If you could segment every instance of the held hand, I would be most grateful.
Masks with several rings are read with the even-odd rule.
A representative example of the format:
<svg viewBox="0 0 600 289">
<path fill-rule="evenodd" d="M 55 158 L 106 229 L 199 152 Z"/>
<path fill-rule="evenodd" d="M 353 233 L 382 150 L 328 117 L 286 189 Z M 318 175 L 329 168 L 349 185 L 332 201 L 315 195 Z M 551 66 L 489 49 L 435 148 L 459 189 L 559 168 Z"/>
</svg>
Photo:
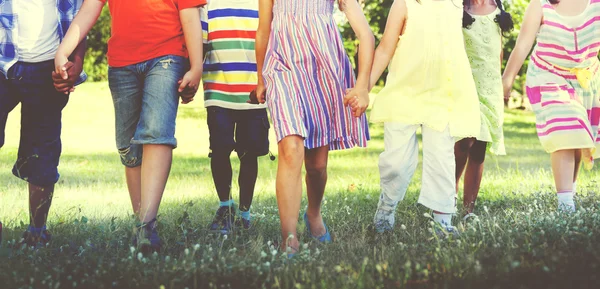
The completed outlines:
<svg viewBox="0 0 600 289">
<path fill-rule="evenodd" d="M 259 82 L 255 90 L 255 92 L 257 104 L 264 104 L 266 100 L 266 89 L 264 83 L 260 82 Z"/>
<path fill-rule="evenodd" d="M 192 69 L 186 73 L 182 79 L 178 81 L 179 87 L 178 91 L 182 100 L 182 104 L 186 104 L 192 102 L 196 93 L 198 89 L 200 80 L 203 71 L 199 70 Z"/>
<path fill-rule="evenodd" d="M 346 91 L 346 95 L 344 98 L 344 105 L 350 106 L 353 112 L 354 117 L 359 117 L 363 115 L 368 107 L 370 99 L 369 98 L 369 94 L 367 89 L 357 88 L 356 87 Z"/>
<path fill-rule="evenodd" d="M 68 77 L 67 70 L 65 66 L 69 62 L 68 57 L 63 55 L 57 54 L 54 61 L 55 63 L 55 72 L 65 81 Z"/>
<path fill-rule="evenodd" d="M 247 103 L 254 104 L 260 104 L 258 98 L 257 99 L 256 89 L 255 89 L 251 91 L 249 95 L 249 101 L 248 99 Z"/>
<path fill-rule="evenodd" d="M 82 71 L 83 64 L 79 61 L 72 62 L 67 60 L 64 64 L 60 65 L 57 64 L 63 61 L 56 58 L 55 63 L 57 66 L 55 71 L 52 72 L 52 77 L 55 89 L 59 92 L 67 94 L 76 90 L 74 86 Z"/>
<path fill-rule="evenodd" d="M 507 101 L 510 99 L 511 94 L 513 86 L 513 81 L 511 81 L 508 79 L 503 77 L 502 82 L 503 82 L 504 96 L 504 100 Z"/>
</svg>

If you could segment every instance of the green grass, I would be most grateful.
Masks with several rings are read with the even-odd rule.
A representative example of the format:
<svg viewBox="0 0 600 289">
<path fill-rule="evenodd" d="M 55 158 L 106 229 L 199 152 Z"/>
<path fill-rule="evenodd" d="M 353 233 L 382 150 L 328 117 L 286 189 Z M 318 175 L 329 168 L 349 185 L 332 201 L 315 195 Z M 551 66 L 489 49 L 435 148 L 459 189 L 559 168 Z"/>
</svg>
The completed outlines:
<svg viewBox="0 0 600 289">
<path fill-rule="evenodd" d="M 508 157 L 488 156 L 477 212 L 482 217 L 480 222 L 468 227 L 460 240 L 440 241 L 433 236 L 427 209 L 416 204 L 421 176 L 419 168 L 404 200 L 397 209 L 397 225 L 393 234 L 376 237 L 369 229 L 379 194 L 378 156 L 384 147 L 382 125 L 371 125 L 372 139 L 369 148 L 332 153 L 329 166 L 329 179 L 323 211 L 326 220 L 335 237 L 335 242 L 327 247 L 309 243 L 293 262 L 288 262 L 270 246 L 279 239 L 279 224 L 274 188 L 276 163 L 261 157 L 259 177 L 253 209 L 254 230 L 226 238 L 209 235 L 206 230 L 217 205 L 208 163 L 208 138 L 204 110 L 201 103 L 180 107 L 177 135 L 179 146 L 175 151 L 173 167 L 160 212 L 160 229 L 166 245 L 160 255 L 144 257 L 130 250 L 130 237 L 135 221 L 132 216 L 121 165 L 114 144 L 113 112 L 110 94 L 105 83 L 91 83 L 78 88 L 64 112 L 63 151 L 60 168 L 61 175 L 48 223 L 54 237 L 49 247 L 35 251 L 9 250 L 7 244 L 19 238 L 28 220 L 26 184 L 9 174 L 18 146 L 18 109 L 9 117 L 7 143 L 0 154 L 0 214 L 5 226 L 4 248 L 0 248 L 0 288 L 351 288 L 593 288 L 600 284 L 600 212 L 598 192 L 598 171 L 583 172 L 579 182 L 578 213 L 571 216 L 555 214 L 555 198 L 548 155 L 542 151 L 535 133 L 533 114 L 525 112 L 507 111 L 505 128 Z M 304 234 L 301 241 L 310 241 Z"/>
</svg>

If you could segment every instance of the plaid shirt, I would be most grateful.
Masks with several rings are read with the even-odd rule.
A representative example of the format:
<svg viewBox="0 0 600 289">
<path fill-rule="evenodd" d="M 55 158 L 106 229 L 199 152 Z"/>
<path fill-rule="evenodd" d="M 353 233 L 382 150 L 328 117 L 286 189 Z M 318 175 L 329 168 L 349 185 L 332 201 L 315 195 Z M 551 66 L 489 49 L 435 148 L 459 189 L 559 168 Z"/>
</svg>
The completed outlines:
<svg viewBox="0 0 600 289">
<path fill-rule="evenodd" d="M 26 0 L 0 0 L 0 71 L 6 76 L 9 69 L 18 61 L 19 57 L 17 54 L 17 44 L 18 23 L 19 17 L 13 11 L 13 2 L 18 1 L 28 1 Z M 58 15 L 58 33 L 61 42 L 68 29 L 73 19 L 79 10 L 84 0 L 56 0 L 57 4 L 56 7 Z M 88 78 L 83 71 L 76 83 L 79 84 L 83 82 Z"/>
</svg>

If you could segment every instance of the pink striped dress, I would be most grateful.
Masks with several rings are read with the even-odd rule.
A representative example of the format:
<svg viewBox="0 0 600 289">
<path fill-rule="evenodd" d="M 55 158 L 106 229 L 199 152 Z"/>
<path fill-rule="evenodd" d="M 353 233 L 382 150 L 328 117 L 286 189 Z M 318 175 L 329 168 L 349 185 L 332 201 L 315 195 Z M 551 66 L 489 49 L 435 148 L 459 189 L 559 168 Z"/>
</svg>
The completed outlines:
<svg viewBox="0 0 600 289">
<path fill-rule="evenodd" d="M 342 104 L 345 90 L 354 86 L 355 80 L 353 71 L 333 16 L 334 0 L 274 0 L 273 18 L 270 38 L 263 71 L 267 101 L 278 143 L 286 136 L 298 135 L 304 138 L 304 146 L 309 149 L 327 146 L 332 150 L 347 149 L 356 146 L 365 147 L 369 138 L 368 127 L 365 115 L 359 118 L 353 117 L 350 109 Z"/>
<path fill-rule="evenodd" d="M 543 12 L 543 22 L 537 38 L 537 44 L 531 57 L 526 78 L 527 94 L 536 116 L 536 125 L 539 138 L 545 150 L 549 153 L 566 149 L 584 149 L 584 156 L 591 158 L 598 158 L 600 150 L 596 150 L 600 143 L 599 133 L 600 111 L 600 64 L 598 57 L 600 46 L 600 0 L 592 0 L 584 12 L 578 18 L 561 16 L 547 0 L 542 0 Z"/>
</svg>

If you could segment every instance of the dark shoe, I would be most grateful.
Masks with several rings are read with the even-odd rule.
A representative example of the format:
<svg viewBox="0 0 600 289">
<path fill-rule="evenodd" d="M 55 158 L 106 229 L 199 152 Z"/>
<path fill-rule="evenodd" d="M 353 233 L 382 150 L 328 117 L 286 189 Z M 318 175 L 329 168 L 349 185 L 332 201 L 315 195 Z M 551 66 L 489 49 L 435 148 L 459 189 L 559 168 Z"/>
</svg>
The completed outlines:
<svg viewBox="0 0 600 289">
<path fill-rule="evenodd" d="M 229 234 L 232 230 L 234 225 L 235 211 L 234 207 L 226 206 L 221 206 L 217 211 L 214 219 L 210 226 L 210 231 L 223 234 Z"/>
<path fill-rule="evenodd" d="M 21 241 L 18 243 L 20 247 L 31 247 L 38 248 L 47 246 L 51 239 L 51 235 L 49 231 L 46 230 L 46 226 L 42 227 L 40 233 L 33 232 L 34 229 L 31 226 L 23 233 Z"/>
<path fill-rule="evenodd" d="M 240 228 L 245 230 L 249 230 L 251 226 L 251 221 L 243 218 L 237 218 L 235 222 L 235 226 L 236 228 Z"/>
<path fill-rule="evenodd" d="M 134 238 L 133 242 L 134 246 L 140 249 L 143 254 L 150 254 L 155 252 L 159 253 L 162 246 L 162 242 L 159 236 L 157 228 L 157 223 L 156 219 L 151 220 L 153 221 L 136 226 L 134 233 Z"/>
</svg>

